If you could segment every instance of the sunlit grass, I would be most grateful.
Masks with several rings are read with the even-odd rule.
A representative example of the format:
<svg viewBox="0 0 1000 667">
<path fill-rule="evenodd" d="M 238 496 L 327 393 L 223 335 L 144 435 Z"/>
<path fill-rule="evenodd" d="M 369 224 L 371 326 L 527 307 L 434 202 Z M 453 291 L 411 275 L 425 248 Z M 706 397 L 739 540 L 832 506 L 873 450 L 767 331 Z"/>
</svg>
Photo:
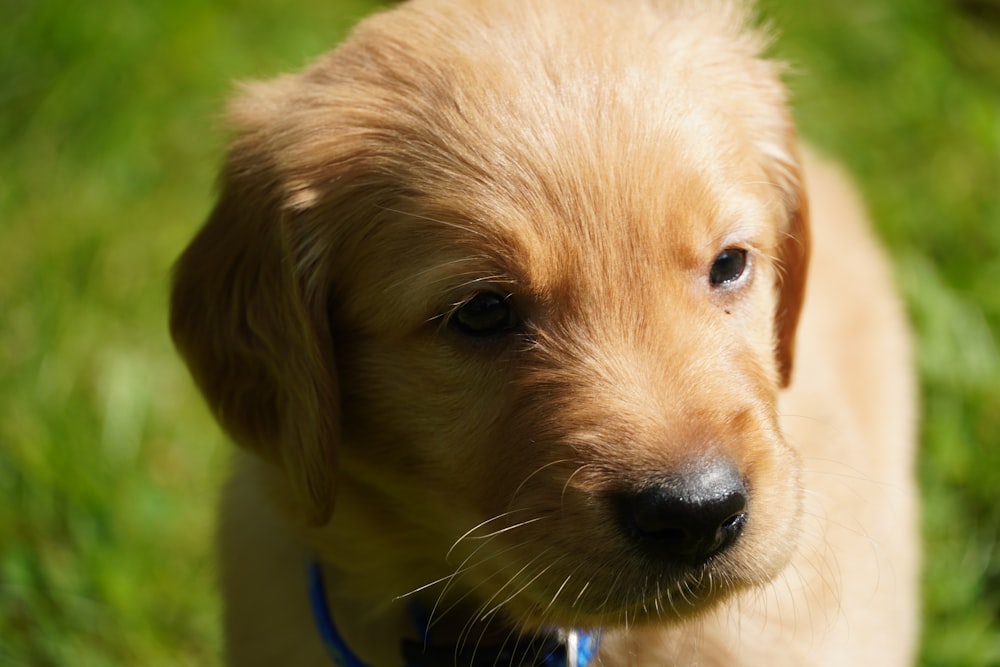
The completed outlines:
<svg viewBox="0 0 1000 667">
<path fill-rule="evenodd" d="M 224 137 L 215 120 L 232 81 L 297 68 L 334 43 L 373 3 L 245 1 L 222 8 L 193 0 L 147 3 L 109 2 L 67 5 L 52 2 L 16 3 L 0 13 L 0 171 L 0 665 L 210 665 L 218 659 L 218 609 L 213 590 L 212 511 L 228 450 L 171 348 L 164 327 L 169 266 L 206 214 Z M 843 158 L 857 176 L 891 251 L 917 332 L 925 414 L 921 463 L 927 542 L 925 665 L 986 665 L 1000 663 L 1000 559 L 995 552 L 1000 521 L 1000 365 L 996 340 L 1000 303 L 1000 21 L 988 4 L 858 0 L 820 4 L 765 0 L 765 13 L 785 34 L 774 50 L 797 65 L 792 81 L 803 132 L 828 152 Z"/>
</svg>

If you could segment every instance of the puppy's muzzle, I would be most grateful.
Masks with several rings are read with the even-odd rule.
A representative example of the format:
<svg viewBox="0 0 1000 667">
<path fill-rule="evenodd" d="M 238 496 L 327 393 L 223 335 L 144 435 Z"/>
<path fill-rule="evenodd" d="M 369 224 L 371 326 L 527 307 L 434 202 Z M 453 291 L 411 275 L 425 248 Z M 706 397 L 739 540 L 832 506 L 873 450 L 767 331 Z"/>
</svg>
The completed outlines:
<svg viewBox="0 0 1000 667">
<path fill-rule="evenodd" d="M 675 476 L 665 477 L 619 494 L 616 499 L 623 531 L 650 557 L 671 563 L 696 567 L 731 546 L 739 537 L 747 520 L 748 491 L 738 469 L 729 461 L 716 459 L 704 462 Z"/>
</svg>

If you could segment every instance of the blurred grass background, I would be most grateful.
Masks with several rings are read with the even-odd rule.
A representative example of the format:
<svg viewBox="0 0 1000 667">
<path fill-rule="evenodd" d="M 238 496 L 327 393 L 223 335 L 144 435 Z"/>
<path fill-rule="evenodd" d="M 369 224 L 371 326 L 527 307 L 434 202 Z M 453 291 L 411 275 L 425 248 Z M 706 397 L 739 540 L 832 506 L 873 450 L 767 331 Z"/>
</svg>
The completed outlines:
<svg viewBox="0 0 1000 667">
<path fill-rule="evenodd" d="M 169 265 L 207 214 L 225 135 L 215 121 L 233 79 L 268 76 L 299 67 L 330 46 L 378 3 L 364 0 L 235 0 L 219 4 L 190 0 L 84 3 L 31 0 L 0 5 L 0 665 L 199 665 L 219 662 L 218 607 L 212 587 L 212 510 L 228 450 L 168 343 L 165 322 Z M 782 31 L 775 52 L 797 66 L 791 82 L 804 135 L 847 163 L 858 179 L 893 257 L 920 343 L 918 355 L 924 410 L 920 475 L 925 494 L 925 634 L 922 665 L 1000 665 L 1000 359 L 996 339 L 1000 317 L 1000 2 L 996 0 L 848 0 L 823 4 L 762 0 L 762 13 Z"/>
</svg>

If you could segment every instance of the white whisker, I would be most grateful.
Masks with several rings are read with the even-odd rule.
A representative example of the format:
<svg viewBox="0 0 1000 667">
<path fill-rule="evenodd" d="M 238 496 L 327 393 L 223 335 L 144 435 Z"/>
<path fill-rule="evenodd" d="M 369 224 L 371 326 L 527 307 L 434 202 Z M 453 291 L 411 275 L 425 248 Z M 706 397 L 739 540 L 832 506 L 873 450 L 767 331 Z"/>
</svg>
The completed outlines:
<svg viewBox="0 0 1000 667">
<path fill-rule="evenodd" d="M 565 579 L 553 595 L 548 603 L 541 613 L 544 615 L 549 611 L 568 584 L 574 575 L 578 571 L 580 566 L 578 565 Z"/>
<path fill-rule="evenodd" d="M 551 550 L 551 548 L 544 550 L 536 555 L 524 565 L 512 576 L 508 580 L 497 592 L 491 599 L 490 604 L 494 598 L 506 588 L 516 581 L 521 575 L 537 561 Z M 502 602 L 494 607 L 479 618 L 480 622 L 486 620 L 489 616 L 493 615 L 496 611 L 523 591 L 527 585 L 517 591 Z"/>
<path fill-rule="evenodd" d="M 584 585 L 574 600 L 573 604 L 571 606 L 575 608 L 580 601 L 584 594 L 587 590 L 591 582 L 588 580 Z"/>
<path fill-rule="evenodd" d="M 518 512 L 528 511 L 525 507 L 508 511 L 485 520 L 470 529 L 460 536 L 451 546 L 447 552 L 445 558 L 446 561 L 450 560 L 451 555 L 458 545 L 476 531 L 485 526 L 493 522 L 507 517 Z"/>
<path fill-rule="evenodd" d="M 465 539 L 469 540 L 483 540 L 491 538 L 548 518 L 545 516 L 539 516 L 495 531 L 487 534 L 482 535 L 470 536 Z"/>
<path fill-rule="evenodd" d="M 531 473 L 520 483 L 511 496 L 511 504 L 515 501 L 517 496 L 523 488 L 533 477 L 549 467 L 565 463 L 570 463 L 571 459 L 560 459 L 544 464 Z"/>
<path fill-rule="evenodd" d="M 561 494 L 561 502 L 564 506 L 565 502 L 565 496 L 570 484 L 571 484 L 573 478 L 584 470 L 590 467 L 595 467 L 590 464 L 583 464 L 577 468 L 574 472 L 569 475 L 566 481 L 563 486 Z"/>
<path fill-rule="evenodd" d="M 523 586 L 497 605 L 483 616 L 483 619 L 494 614 L 501 608 L 526 590 L 536 581 L 553 567 L 559 560 L 549 564 L 527 581 Z"/>
</svg>

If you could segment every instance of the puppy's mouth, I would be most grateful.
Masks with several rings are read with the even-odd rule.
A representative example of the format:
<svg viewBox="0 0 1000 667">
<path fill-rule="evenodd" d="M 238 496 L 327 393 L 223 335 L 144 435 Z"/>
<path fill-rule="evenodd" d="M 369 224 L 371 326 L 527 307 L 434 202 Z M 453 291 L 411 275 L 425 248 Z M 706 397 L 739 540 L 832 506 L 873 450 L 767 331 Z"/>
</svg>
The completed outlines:
<svg viewBox="0 0 1000 667">
<path fill-rule="evenodd" d="M 471 616 L 476 622 L 489 623 L 500 617 L 528 634 L 552 626 L 588 628 L 630 626 L 651 622 L 676 622 L 698 616 L 736 592 L 768 581 L 788 562 L 794 537 L 794 512 L 778 523 L 756 506 L 767 506 L 774 490 L 765 491 L 763 498 L 753 498 L 747 482 L 735 466 L 719 460 L 702 462 L 696 471 L 686 470 L 683 475 L 648 478 L 615 490 L 596 493 L 564 488 L 558 507 L 510 514 L 509 522 L 482 535 L 486 542 L 465 561 L 472 564 L 462 576 L 472 588 L 471 596 L 485 601 Z"/>
</svg>

